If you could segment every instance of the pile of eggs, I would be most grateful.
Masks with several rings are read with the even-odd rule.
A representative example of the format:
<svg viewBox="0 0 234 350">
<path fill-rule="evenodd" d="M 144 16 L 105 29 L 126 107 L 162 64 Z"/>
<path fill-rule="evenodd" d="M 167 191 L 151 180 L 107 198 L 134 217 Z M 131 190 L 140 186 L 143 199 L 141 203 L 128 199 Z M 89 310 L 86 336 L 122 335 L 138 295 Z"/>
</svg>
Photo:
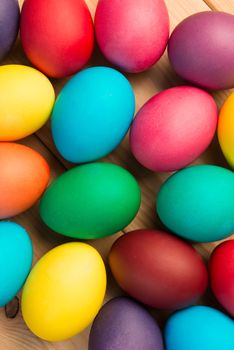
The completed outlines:
<svg viewBox="0 0 234 350">
<path fill-rule="evenodd" d="M 88 8 L 83 0 L 24 0 L 21 14 L 16 0 L 0 0 L 0 59 L 6 56 L 15 42 L 19 28 L 23 49 L 28 59 L 35 68 L 17 64 L 0 66 L 0 269 L 0 307 L 6 306 L 23 287 L 21 301 L 22 315 L 29 329 L 37 336 L 48 341 L 62 341 L 74 336 L 92 324 L 89 341 L 89 350 L 163 350 L 165 345 L 167 350 L 234 350 L 234 265 L 234 239 L 219 243 L 211 255 L 208 266 L 190 242 L 214 242 L 229 237 L 234 230 L 234 175 L 231 170 L 214 165 L 196 165 L 187 167 L 205 151 L 213 139 L 217 128 L 220 147 L 230 166 L 234 167 L 234 93 L 227 98 L 218 117 L 218 110 L 212 95 L 203 89 L 225 89 L 234 87 L 234 48 L 233 44 L 234 16 L 217 12 L 203 12 L 192 15 L 179 24 L 169 38 L 169 18 L 164 0 L 99 0 L 96 11 L 94 25 Z M 141 205 L 141 190 L 135 177 L 127 170 L 115 164 L 100 161 L 121 143 L 128 132 L 131 152 L 141 165 L 154 172 L 176 172 L 163 183 L 156 197 L 156 213 L 166 229 L 145 228 L 129 232 L 115 241 L 109 253 L 108 262 L 113 278 L 127 295 L 110 300 L 102 308 L 107 282 L 105 265 L 98 251 L 90 245 L 77 240 L 99 239 L 123 230 L 135 217 Z M 136 73 L 146 71 L 159 60 L 168 45 L 169 60 L 176 73 L 187 81 L 187 85 L 170 88 L 155 95 L 140 108 L 134 119 L 135 97 L 131 84 L 125 76 L 115 68 L 98 66 L 82 69 L 88 62 L 94 49 L 94 35 L 101 52 L 110 63 L 124 72 Z M 31 208 L 40 199 L 39 214 L 44 223 L 53 231 L 76 240 L 56 247 L 43 255 L 32 269 L 33 251 L 30 236 L 23 227 L 9 219 Z M 50 184 L 50 169 L 46 160 L 35 150 L 16 142 L 36 132 L 48 121 L 50 114 L 53 140 L 58 151 L 65 160 L 77 164 Z M 174 311 L 166 322 L 163 339 L 159 326 L 146 308 Z M 195 305 L 209 285 L 221 307 L 221 311 L 208 306 Z M 72 76 L 55 99 L 54 89 L 49 79 Z"/>
</svg>

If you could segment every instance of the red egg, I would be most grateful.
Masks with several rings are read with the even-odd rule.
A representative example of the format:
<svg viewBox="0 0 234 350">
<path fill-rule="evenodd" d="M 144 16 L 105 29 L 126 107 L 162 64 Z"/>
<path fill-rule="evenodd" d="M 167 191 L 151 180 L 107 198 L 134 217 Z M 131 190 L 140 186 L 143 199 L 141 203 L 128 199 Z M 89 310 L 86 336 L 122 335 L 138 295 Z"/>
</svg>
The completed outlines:
<svg viewBox="0 0 234 350">
<path fill-rule="evenodd" d="M 23 47 L 26 54 L 30 61 L 40 70 L 48 76 L 57 78 L 67 76 L 73 74 L 82 68 L 87 62 L 92 54 L 94 42 L 94 35 L 92 18 L 87 6 L 83 0 L 25 0 L 23 6 L 21 15 L 20 32 Z"/>
<path fill-rule="evenodd" d="M 216 247 L 211 256 L 209 265 L 211 285 L 213 291 L 215 295 L 218 300 L 227 311 L 234 317 L 234 240 L 229 240 L 222 243 Z"/>
<path fill-rule="evenodd" d="M 135 73 L 146 70 L 159 60 L 166 47 L 169 35 L 169 19 L 167 9 L 163 0 L 99 0 L 95 17 L 95 28 L 97 41 L 100 48 L 105 57 L 111 62 L 126 71 Z"/>
<path fill-rule="evenodd" d="M 161 309 L 178 309 L 193 304 L 205 291 L 207 287 L 208 277 L 207 271 L 204 263 L 201 257 L 192 246 L 179 238 L 162 231 L 146 229 L 129 232 L 121 237 L 113 244 L 109 257 L 109 262 L 111 270 L 117 282 L 124 291 L 139 301 L 149 306 Z"/>
</svg>

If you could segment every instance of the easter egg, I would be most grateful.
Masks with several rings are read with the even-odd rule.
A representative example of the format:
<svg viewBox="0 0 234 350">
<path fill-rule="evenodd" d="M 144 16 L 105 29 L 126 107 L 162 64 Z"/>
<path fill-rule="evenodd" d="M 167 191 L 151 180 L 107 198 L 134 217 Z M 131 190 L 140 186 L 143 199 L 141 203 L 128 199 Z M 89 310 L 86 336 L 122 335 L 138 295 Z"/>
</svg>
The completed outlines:
<svg viewBox="0 0 234 350">
<path fill-rule="evenodd" d="M 166 47 L 169 35 L 169 19 L 167 9 L 163 0 L 126 0 L 122 1 L 118 0 L 99 0 L 96 11 L 95 18 L 95 29 L 97 41 L 100 48 L 105 57 L 111 62 L 126 71 L 136 73 L 147 69 L 157 62 L 162 55 Z"/>
<path fill-rule="evenodd" d="M 180 239 L 163 231 L 145 229 L 130 232 L 120 237 L 112 246 L 109 256 L 109 262 L 112 273 L 120 287 L 131 296 L 143 303 L 149 306 L 160 309 L 178 309 L 189 305 L 193 303 L 205 292 L 208 281 L 208 274 L 204 263 L 201 257 L 192 246 Z"/>
<path fill-rule="evenodd" d="M 0 294 L 0 307 L 3 307 L 13 299 L 22 287 L 31 268 L 33 255 L 32 246 L 31 240 L 25 229 L 21 226 L 13 222 L 7 222 L 1 221 L 0 224 Z"/>
<path fill-rule="evenodd" d="M 52 133 L 55 144 L 58 150 L 66 160 L 76 163 L 80 163 L 92 161 L 105 156 L 117 147 L 127 133 L 134 115 L 135 105 L 135 97 L 131 86 L 127 79 L 120 73 L 113 69 L 105 67 L 94 67 L 82 71 L 75 76 L 68 82 L 60 93 L 55 104 L 52 116 Z"/>
<path fill-rule="evenodd" d="M 222 243 L 216 247 L 211 256 L 209 265 L 210 271 L 211 286 L 213 291 L 215 295 L 218 300 L 229 313 L 234 317 L 234 239 Z"/>
<path fill-rule="evenodd" d="M 108 163 L 89 163 L 72 169 L 61 175 L 46 191 L 41 201 L 40 208 L 40 214 L 44 222 L 53 230 L 61 234 L 75 238 L 92 239 L 111 235 L 121 230 L 125 227 L 132 221 L 139 209 L 141 197 L 139 186 L 134 177 L 126 170 L 116 165 Z"/>
<path fill-rule="evenodd" d="M 1 101 L 0 106 L 0 141 L 14 141 L 25 137 L 33 133 L 43 126 L 49 118 L 54 102 L 55 96 L 53 87 L 49 80 L 41 73 L 33 68 L 21 65 L 5 65 L 0 67 L 0 97 Z"/>
<path fill-rule="evenodd" d="M 16 215 L 30 208 L 39 198 L 41 196 L 47 185 L 49 180 L 50 170 L 46 161 L 39 153 L 32 149 L 23 145 L 12 143 L 2 142 L 0 145 L 0 162 L 1 166 L 0 177 L 0 219 L 8 218 Z"/>
<path fill-rule="evenodd" d="M 234 30 L 234 16 L 223 12 L 210 11 L 206 12 L 197 13 L 183 20 L 173 31 L 169 40 L 168 47 L 168 53 L 170 61 L 176 73 L 186 80 L 201 87 L 211 89 L 226 89 L 234 87 L 234 60 L 233 62 L 234 50 L 233 39 L 232 34 Z"/>
<path fill-rule="evenodd" d="M 234 174 L 229 170 L 221 167 L 210 165 L 200 165 L 186 168 L 180 171 L 171 176 L 161 187 L 157 196 L 157 212 L 160 219 L 171 231 L 184 238 L 199 242 L 210 242 L 223 239 L 231 234 L 234 229 L 234 204 L 233 200 L 234 186 Z"/>
<path fill-rule="evenodd" d="M 25 321 L 30 330 L 36 335 L 41 338 L 50 341 L 58 341 L 65 340 L 79 333 L 89 325 L 95 317 L 102 303 L 104 297 L 106 286 L 106 276 L 105 267 L 101 257 L 97 251 L 92 247 L 83 243 L 73 242 L 58 246 L 50 251 L 39 260 L 34 267 L 28 277 L 23 289 L 22 298 L 22 314 Z"/>
<path fill-rule="evenodd" d="M 168 89 L 152 97 L 140 110 L 137 114 L 133 122 L 130 133 L 130 141 L 131 149 L 136 159 L 144 166 L 154 171 L 173 171 L 184 167 L 193 161 L 204 152 L 210 143 L 215 133 L 218 114 L 215 102 L 211 96 L 206 92 L 197 88 L 188 86 L 181 86 Z"/>
<path fill-rule="evenodd" d="M 89 340 L 89 350 L 144 350 L 163 350 L 163 343 L 161 334 L 158 326 L 153 318 L 141 305 L 126 297 L 119 297 L 111 300 L 102 307 L 95 319 L 91 329 Z"/>
<path fill-rule="evenodd" d="M 218 350 L 222 349 L 229 350 L 233 350 L 234 338 L 234 324 L 233 320 L 218 310 L 205 306 L 195 306 L 179 311 L 170 317 L 166 324 L 165 333 L 166 350 Z"/>
<path fill-rule="evenodd" d="M 93 22 L 88 8 L 84 0 L 25 0 L 22 9 L 20 27 L 20 34 L 23 48 L 28 58 L 32 63 L 36 67 L 50 77 L 59 78 L 73 74 L 82 68 L 88 61 L 93 51 L 94 39 Z"/>
<path fill-rule="evenodd" d="M 0 3 L 0 60 L 2 60 L 8 52 L 9 52 L 15 41 L 18 33 L 19 25 L 19 16 L 20 14 L 18 2 L 17 0 L 1 0 Z"/>
</svg>

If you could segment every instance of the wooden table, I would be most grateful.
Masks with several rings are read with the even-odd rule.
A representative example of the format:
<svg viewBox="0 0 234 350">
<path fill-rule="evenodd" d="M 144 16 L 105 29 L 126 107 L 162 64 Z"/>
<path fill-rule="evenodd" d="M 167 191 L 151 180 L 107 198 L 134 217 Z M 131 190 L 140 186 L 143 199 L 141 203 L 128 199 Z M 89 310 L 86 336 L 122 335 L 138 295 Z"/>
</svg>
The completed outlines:
<svg viewBox="0 0 234 350">
<path fill-rule="evenodd" d="M 142 228 L 160 227 L 155 214 L 155 196 L 160 186 L 170 174 L 160 174 L 151 172 L 138 165 L 129 151 L 128 136 L 115 152 L 107 157 L 108 161 L 121 165 L 131 171 L 137 177 L 142 189 L 142 203 L 140 211 L 134 221 L 123 231 L 111 237 L 89 242 L 99 250 L 105 261 L 109 250 L 112 244 L 118 236 L 133 229 Z M 28 330 L 23 321 L 20 311 L 13 319 L 7 318 L 4 309 L 0 310 L 0 350 L 69 350 L 73 349 L 80 350 L 87 350 L 89 328 L 69 341 L 57 343 L 48 343 L 37 338 Z M 137 110 L 154 94 L 164 89 L 183 83 L 172 70 L 165 53 L 161 60 L 152 68 L 148 71 L 137 75 L 128 75 L 135 92 L 137 104 Z M 14 220 L 25 227 L 32 237 L 34 249 L 34 262 L 53 247 L 69 240 L 49 230 L 41 221 L 38 214 L 38 207 L 37 205 L 25 213 L 14 218 Z M 171 30 L 182 20 L 186 17 L 197 12 L 211 10 L 225 11 L 234 14 L 234 0 L 166 0 L 170 16 Z M 53 179 L 72 166 L 62 159 L 55 149 L 51 136 L 50 122 L 35 134 L 22 141 L 22 143 L 30 146 L 38 151 L 46 158 L 50 165 Z M 207 151 L 194 163 L 211 163 L 227 167 L 216 139 L 215 139 Z M 15 47 L 2 64 L 12 63 L 29 64 L 18 41 Z M 108 287 L 105 301 L 122 293 L 111 276 L 107 265 L 108 275 Z M 217 242 L 209 244 L 196 244 L 196 249 L 207 259 Z M 90 65 L 108 65 L 97 49 Z M 214 96 L 219 107 L 231 91 L 215 92 Z M 205 304 L 219 307 L 212 294 L 208 292 L 201 302 Z M 153 313 L 162 326 L 168 313 L 154 311 Z M 57 94 L 67 80 L 53 80 L 54 86 Z M 98 0 L 86 0 L 93 15 Z M 21 6 L 24 0 L 19 0 Z"/>
</svg>

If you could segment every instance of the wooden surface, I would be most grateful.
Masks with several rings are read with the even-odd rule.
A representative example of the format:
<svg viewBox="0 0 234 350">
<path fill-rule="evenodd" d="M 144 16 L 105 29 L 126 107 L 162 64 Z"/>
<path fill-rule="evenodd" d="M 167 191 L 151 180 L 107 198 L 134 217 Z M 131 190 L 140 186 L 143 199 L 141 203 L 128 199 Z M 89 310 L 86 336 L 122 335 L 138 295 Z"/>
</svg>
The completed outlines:
<svg viewBox="0 0 234 350">
<path fill-rule="evenodd" d="M 160 174 L 147 171 L 136 162 L 129 151 L 128 142 L 128 136 L 115 152 L 104 159 L 120 165 L 130 170 L 137 177 L 142 189 L 142 203 L 141 208 L 136 218 L 123 232 L 127 232 L 133 229 L 141 228 L 160 227 L 155 212 L 155 197 L 160 186 L 170 174 Z M 61 350 L 87 350 L 89 328 L 81 334 L 66 342 L 54 343 L 45 342 L 35 337 L 26 327 L 19 312 L 14 319 L 7 318 L 4 309 L 0 310 L 0 350 Z M 137 75 L 127 75 L 136 92 L 137 111 L 144 102 L 157 92 L 170 87 L 185 83 L 172 71 L 165 53 L 161 60 L 152 68 L 148 71 Z M 38 214 L 38 207 L 35 207 L 13 219 L 23 225 L 28 231 L 32 237 L 34 249 L 34 262 L 47 251 L 53 247 L 69 240 L 49 230 L 41 221 Z M 212 10 L 226 11 L 234 14 L 234 0 L 166 0 L 170 16 L 171 30 L 184 18 L 196 12 Z M 71 166 L 58 155 L 53 144 L 50 133 L 50 122 L 35 134 L 21 142 L 37 150 L 46 158 L 50 165 L 53 179 L 59 175 Z M 216 139 L 203 156 L 194 163 L 207 163 L 216 164 L 227 167 Z M 99 250 L 105 261 L 109 250 L 112 244 L 123 231 L 111 237 L 89 242 Z M 29 64 L 18 41 L 15 47 L 2 64 L 12 63 Z M 105 301 L 114 296 L 122 294 L 110 274 L 107 265 L 108 275 L 108 287 Z M 196 249 L 207 259 L 217 242 L 210 244 L 196 244 Z M 90 65 L 109 65 L 101 56 L 97 49 L 96 49 Z M 201 302 L 208 305 L 219 307 L 209 290 Z M 219 108 L 230 91 L 213 93 Z M 162 326 L 168 314 L 163 312 L 153 311 L 153 314 Z M 58 94 L 67 79 L 52 81 Z M 86 0 L 93 15 L 98 0 Z M 20 0 L 21 5 L 24 0 Z"/>
</svg>

